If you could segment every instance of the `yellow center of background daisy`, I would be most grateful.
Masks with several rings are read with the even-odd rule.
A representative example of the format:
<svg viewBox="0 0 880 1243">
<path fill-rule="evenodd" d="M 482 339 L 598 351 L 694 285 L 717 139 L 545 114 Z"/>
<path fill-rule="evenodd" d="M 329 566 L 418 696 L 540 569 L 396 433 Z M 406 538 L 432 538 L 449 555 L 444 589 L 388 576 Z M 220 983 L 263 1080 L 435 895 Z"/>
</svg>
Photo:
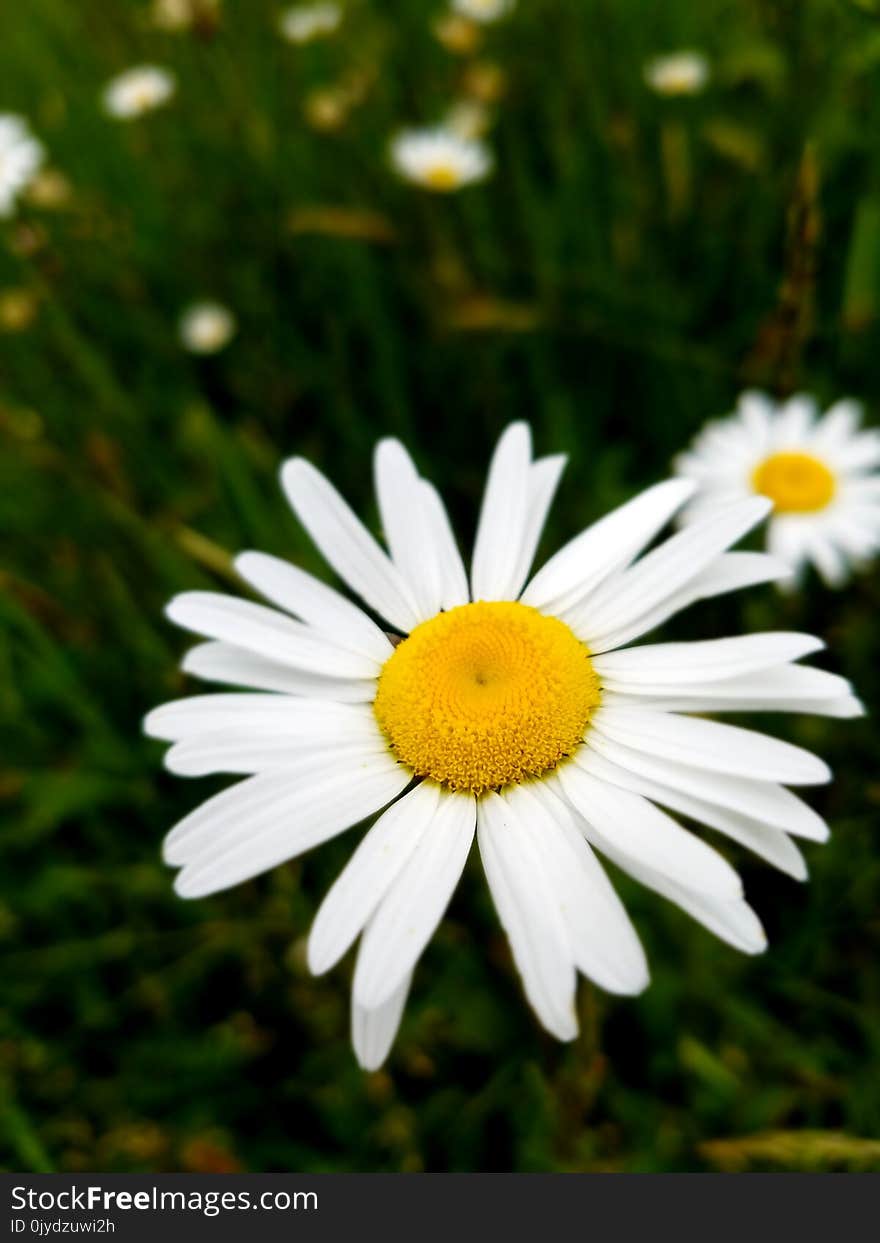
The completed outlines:
<svg viewBox="0 0 880 1243">
<path fill-rule="evenodd" d="M 820 461 L 810 455 L 796 452 L 780 452 L 769 457 L 754 470 L 752 481 L 755 491 L 766 496 L 773 501 L 775 509 L 780 512 L 810 512 L 822 509 L 831 501 L 835 491 L 835 480 L 831 471 Z"/>
<path fill-rule="evenodd" d="M 564 623 L 515 602 L 478 602 L 457 607 L 417 626 L 396 648 L 383 667 L 374 704 L 375 715 L 397 759 L 421 777 L 428 777 L 450 788 L 476 794 L 532 778 L 553 769 L 578 746 L 601 695 L 587 649 Z"/>
<path fill-rule="evenodd" d="M 449 165 L 443 164 L 437 164 L 427 170 L 424 176 L 425 184 L 432 189 L 439 191 L 448 191 L 457 188 L 459 181 L 459 175 L 455 169 Z"/>
</svg>

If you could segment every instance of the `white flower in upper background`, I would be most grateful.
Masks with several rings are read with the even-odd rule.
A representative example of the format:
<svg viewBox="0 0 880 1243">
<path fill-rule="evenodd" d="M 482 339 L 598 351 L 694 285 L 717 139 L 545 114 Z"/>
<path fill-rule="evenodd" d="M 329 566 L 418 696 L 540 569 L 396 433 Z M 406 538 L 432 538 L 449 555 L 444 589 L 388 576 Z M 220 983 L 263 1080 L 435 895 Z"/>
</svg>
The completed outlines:
<svg viewBox="0 0 880 1243">
<path fill-rule="evenodd" d="M 509 14 L 514 8 L 515 0 L 451 0 L 451 7 L 453 11 L 461 16 L 480 23 L 491 23 Z"/>
<path fill-rule="evenodd" d="M 491 153 L 486 145 L 477 139 L 463 137 L 448 127 L 425 128 L 402 131 L 392 142 L 391 157 L 394 168 L 405 179 L 435 192 L 452 192 L 484 179 L 491 171 L 493 164 Z"/>
<path fill-rule="evenodd" d="M 26 119 L 12 114 L 0 114 L 0 217 L 10 216 L 14 210 L 18 197 L 32 182 L 43 162 L 45 156 L 44 147 L 32 136 Z"/>
<path fill-rule="evenodd" d="M 839 401 L 820 418 L 813 398 L 801 394 L 778 406 L 762 393 L 750 392 L 741 395 L 735 415 L 708 424 L 695 440 L 691 449 L 675 459 L 675 471 L 694 480 L 699 489 L 683 518 L 704 519 L 718 504 L 755 494 L 769 498 L 774 508 L 768 521 L 767 550 L 789 566 L 793 577 L 784 586 L 795 585 L 810 562 L 830 587 L 840 586 L 850 573 L 875 555 L 880 547 L 880 430 L 860 431 L 861 407 L 853 401 Z"/>
<path fill-rule="evenodd" d="M 319 3 L 310 5 L 296 6 L 286 11 L 282 16 L 279 23 L 279 29 L 284 38 L 294 43 L 301 44 L 333 34 L 340 26 L 343 16 L 343 9 L 339 5 L 331 3 Z"/>
<path fill-rule="evenodd" d="M 709 81 L 710 73 L 709 61 L 705 55 L 696 51 L 683 51 L 653 58 L 646 64 L 644 74 L 647 84 L 659 94 L 670 96 L 691 95 L 696 94 L 703 90 Z"/>
<path fill-rule="evenodd" d="M 236 329 L 236 318 L 227 307 L 215 302 L 203 302 L 192 305 L 185 310 L 180 321 L 180 334 L 181 340 L 186 349 L 199 354 L 212 354 L 224 348 L 234 336 Z"/>
<path fill-rule="evenodd" d="M 726 551 L 769 511 L 763 497 L 735 501 L 641 555 L 694 490 L 686 479 L 661 482 L 586 529 L 530 576 L 530 568 L 565 459 L 559 455 L 533 460 L 528 426 L 517 422 L 504 432 L 490 466 L 468 577 L 441 499 L 396 440 L 380 441 L 374 461 L 378 505 L 388 549 L 384 551 L 325 477 L 300 457 L 284 464 L 281 481 L 294 511 L 329 564 L 381 622 L 295 565 L 255 551 L 237 557 L 236 570 L 272 607 L 202 590 L 179 595 L 167 607 L 172 621 L 209 639 L 188 652 L 183 668 L 197 677 L 251 690 L 198 696 L 157 707 L 145 721 L 147 733 L 172 742 L 165 765 L 178 775 L 234 774 L 247 778 L 190 813 L 167 835 L 164 850 L 182 897 L 198 898 L 243 882 L 378 814 L 325 899 L 311 930 L 307 957 L 313 973 L 326 972 L 361 937 L 353 983 L 353 1040 L 358 1059 L 369 1069 L 382 1063 L 396 1032 L 415 965 L 444 914 L 476 836 L 490 887 L 530 1004 L 547 1030 L 565 1041 L 577 1035 L 574 1001 L 578 970 L 612 993 L 638 993 L 649 982 L 643 948 L 593 848 L 747 954 L 763 951 L 766 937 L 729 863 L 660 807 L 702 822 L 802 880 L 807 868 L 789 834 L 821 842 L 829 832 L 820 817 L 785 786 L 824 783 L 831 775 L 820 758 L 773 737 L 704 719 L 706 711 L 811 711 L 844 718 L 861 712 L 845 679 L 795 662 L 823 645 L 809 634 L 765 633 L 700 642 L 626 646 L 694 601 L 772 579 L 781 567 L 765 554 Z"/>
<path fill-rule="evenodd" d="M 174 76 L 163 68 L 151 65 L 144 65 L 131 68 L 113 79 L 106 87 L 103 94 L 103 103 L 106 113 L 118 119 L 132 119 L 153 111 L 167 102 L 173 96 L 176 86 Z"/>
</svg>

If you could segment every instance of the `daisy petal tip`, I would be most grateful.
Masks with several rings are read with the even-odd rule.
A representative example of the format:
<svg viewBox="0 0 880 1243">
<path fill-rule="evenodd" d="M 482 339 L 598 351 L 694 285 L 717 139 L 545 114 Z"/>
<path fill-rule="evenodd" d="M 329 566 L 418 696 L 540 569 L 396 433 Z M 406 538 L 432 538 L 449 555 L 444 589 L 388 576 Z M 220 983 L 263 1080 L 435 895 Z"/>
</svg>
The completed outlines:
<svg viewBox="0 0 880 1243">
<path fill-rule="evenodd" d="M 285 460 L 281 465 L 279 474 L 283 489 L 288 496 L 294 495 L 302 483 L 311 476 L 314 469 L 306 459 L 297 456 Z"/>
<path fill-rule="evenodd" d="M 193 759 L 189 754 L 185 746 L 181 749 L 181 744 L 175 744 L 166 753 L 163 759 L 163 764 L 167 771 L 176 776 L 190 778 L 208 775 L 210 768 L 206 769 L 203 765 Z"/>
<path fill-rule="evenodd" d="M 173 882 L 173 888 L 178 897 L 187 900 L 204 896 L 193 883 L 192 878 L 188 873 L 185 866 L 178 873 Z M 180 866 L 180 862 L 176 862 L 168 857 L 169 852 L 165 850 L 163 854 L 164 860 L 174 866 Z"/>
<path fill-rule="evenodd" d="M 234 556 L 232 560 L 232 565 L 239 577 L 246 579 L 250 570 L 257 567 L 262 560 L 263 554 L 253 550 L 243 550 Z"/>
<path fill-rule="evenodd" d="M 356 1059 L 359 1066 L 365 1073 L 373 1073 L 381 1069 L 387 1059 L 390 1050 L 368 1048 L 364 1049 L 355 1044 L 354 1049 Z"/>
<path fill-rule="evenodd" d="M 310 934 L 306 949 L 306 962 L 310 974 L 316 977 L 323 975 L 329 970 L 333 963 L 316 938 Z"/>
</svg>

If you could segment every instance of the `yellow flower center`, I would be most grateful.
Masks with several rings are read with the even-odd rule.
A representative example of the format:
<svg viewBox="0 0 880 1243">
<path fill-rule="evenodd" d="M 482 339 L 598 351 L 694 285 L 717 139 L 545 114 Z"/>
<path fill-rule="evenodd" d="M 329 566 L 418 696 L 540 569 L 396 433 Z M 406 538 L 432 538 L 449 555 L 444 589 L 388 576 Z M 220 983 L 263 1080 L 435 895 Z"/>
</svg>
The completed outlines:
<svg viewBox="0 0 880 1243">
<path fill-rule="evenodd" d="M 600 686 L 587 649 L 563 622 L 515 602 L 480 602 L 459 606 L 417 626 L 395 649 L 381 671 L 373 710 L 396 758 L 420 777 L 428 777 L 450 788 L 476 794 L 539 776 L 554 768 L 577 748 L 600 698 Z"/>
<path fill-rule="evenodd" d="M 424 175 L 424 181 L 425 185 L 436 191 L 450 191 L 457 188 L 460 180 L 458 172 L 449 164 L 437 164 L 427 169 Z"/>
<path fill-rule="evenodd" d="M 755 491 L 766 496 L 773 501 L 775 509 L 780 512 L 808 512 L 824 509 L 834 496 L 836 486 L 834 475 L 822 462 L 810 455 L 797 452 L 779 452 L 766 459 L 753 471 L 752 482 Z"/>
</svg>

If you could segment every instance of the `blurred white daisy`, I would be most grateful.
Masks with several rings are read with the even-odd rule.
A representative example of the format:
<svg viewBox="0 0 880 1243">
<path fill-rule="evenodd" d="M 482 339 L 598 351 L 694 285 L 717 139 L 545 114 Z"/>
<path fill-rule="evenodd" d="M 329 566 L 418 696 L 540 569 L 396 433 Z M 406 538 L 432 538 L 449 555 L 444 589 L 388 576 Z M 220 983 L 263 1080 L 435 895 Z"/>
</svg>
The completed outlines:
<svg viewBox="0 0 880 1243">
<path fill-rule="evenodd" d="M 180 337 L 185 348 L 194 353 L 201 354 L 210 354 L 218 352 L 226 346 L 232 338 L 236 330 L 236 320 L 234 314 L 226 307 L 216 302 L 200 302 L 190 306 L 182 314 L 179 327 Z"/>
<path fill-rule="evenodd" d="M 303 44 L 318 38 L 329 36 L 337 30 L 343 18 L 343 10 L 341 6 L 333 3 L 319 3 L 292 7 L 282 15 L 279 24 L 280 31 L 284 38 L 296 44 Z"/>
<path fill-rule="evenodd" d="M 105 111 L 115 118 L 125 120 L 135 118 L 159 108 L 171 98 L 175 90 L 175 77 L 166 69 L 151 65 L 144 65 L 131 68 L 110 81 L 103 92 L 103 103 Z"/>
<path fill-rule="evenodd" d="M 692 95 L 701 92 L 708 83 L 710 75 L 709 61 L 705 55 L 696 51 L 681 51 L 651 59 L 645 66 L 644 74 L 647 84 L 658 94 L 670 96 Z"/>
<path fill-rule="evenodd" d="M 484 179 L 491 171 L 493 163 L 491 153 L 486 145 L 477 139 L 464 137 L 447 127 L 406 130 L 397 135 L 391 145 L 392 164 L 402 178 L 435 192 L 449 193 Z"/>
<path fill-rule="evenodd" d="M 496 21 L 510 13 L 514 9 L 515 0 L 451 0 L 451 9 L 459 15 L 476 22 L 489 24 Z"/>
<path fill-rule="evenodd" d="M 691 449 L 675 459 L 676 473 L 691 478 L 700 488 L 683 516 L 685 520 L 702 519 L 719 505 L 754 494 L 769 498 L 773 506 L 767 529 L 767 550 L 789 566 L 792 574 L 781 586 L 795 586 L 810 562 L 829 586 L 839 587 L 851 572 L 875 555 L 880 547 L 880 430 L 860 431 L 861 407 L 853 401 L 839 401 L 820 418 L 813 398 L 801 394 L 778 406 L 762 393 L 748 392 L 740 397 L 735 415 L 708 424 L 696 438 Z"/>
<path fill-rule="evenodd" d="M 243 882 L 379 813 L 323 902 L 310 934 L 307 957 L 313 973 L 326 972 L 361 937 L 353 983 L 353 1041 L 362 1066 L 378 1067 L 393 1041 L 416 963 L 442 918 L 477 835 L 488 882 L 529 1002 L 543 1025 L 561 1040 L 576 1036 L 575 993 L 578 970 L 612 993 L 639 993 L 649 981 L 644 951 L 594 849 L 747 954 L 765 949 L 765 935 L 730 864 L 661 807 L 707 825 L 801 880 L 807 867 L 789 834 L 821 842 L 829 832 L 817 814 L 786 787 L 826 782 L 829 768 L 811 753 L 766 735 L 704 719 L 706 711 L 808 711 L 846 718 L 861 710 L 843 678 L 794 663 L 823 645 L 809 634 L 765 633 L 700 642 L 626 646 L 692 602 L 774 578 L 781 568 L 766 554 L 727 552 L 770 508 L 763 498 L 745 497 L 642 554 L 694 490 L 687 480 L 669 480 L 644 492 L 572 539 L 530 578 L 530 568 L 564 463 L 560 455 L 533 460 L 528 426 L 517 422 L 504 432 L 490 466 L 468 577 L 441 498 L 396 440 L 380 441 L 373 462 L 387 553 L 324 476 L 303 459 L 288 460 L 281 472 L 287 498 L 321 554 L 370 612 L 290 563 L 255 551 L 238 556 L 236 570 L 268 605 L 199 590 L 179 595 L 167 607 L 172 621 L 209 639 L 190 650 L 182 667 L 202 679 L 250 689 L 188 698 L 156 708 L 144 722 L 148 734 L 172 742 L 165 763 L 177 775 L 236 774 L 246 779 L 211 798 L 172 829 L 163 846 L 181 897 L 198 898 Z"/>
<path fill-rule="evenodd" d="M 45 155 L 43 147 L 32 135 L 26 119 L 13 114 L 0 114 L 0 217 L 6 217 L 12 214 L 19 196 L 31 183 L 42 165 Z"/>
</svg>

